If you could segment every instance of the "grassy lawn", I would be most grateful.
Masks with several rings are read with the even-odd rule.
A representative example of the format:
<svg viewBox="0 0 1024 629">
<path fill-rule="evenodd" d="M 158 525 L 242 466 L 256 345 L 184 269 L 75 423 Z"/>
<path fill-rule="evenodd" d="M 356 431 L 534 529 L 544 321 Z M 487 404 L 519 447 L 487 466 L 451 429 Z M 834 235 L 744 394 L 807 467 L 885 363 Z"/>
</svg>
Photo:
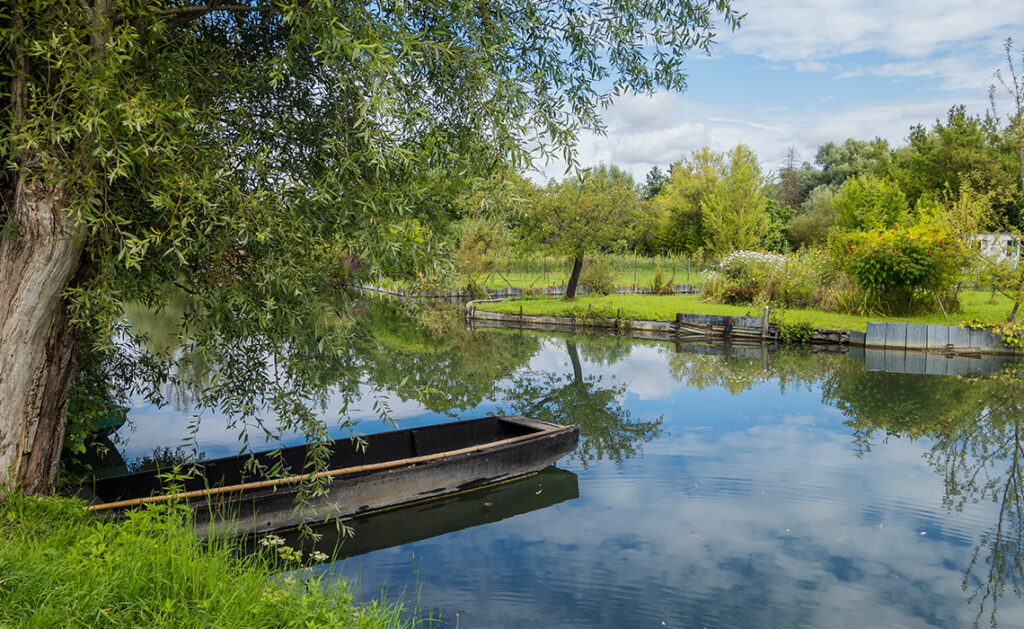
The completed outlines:
<svg viewBox="0 0 1024 629">
<path fill-rule="evenodd" d="M 610 295 L 606 296 L 585 296 L 569 301 L 555 298 L 535 297 L 520 300 L 476 304 L 479 309 L 517 314 L 521 306 L 524 314 L 556 316 L 568 316 L 590 308 L 614 315 L 620 308 L 622 318 L 653 320 L 674 320 L 675 313 L 712 314 L 739 316 L 762 316 L 761 307 L 734 306 L 702 302 L 697 295 L 652 296 L 648 295 Z M 1013 305 L 1006 297 L 997 294 L 993 304 L 990 293 L 969 291 L 961 294 L 961 310 L 946 317 L 940 313 L 910 317 L 865 316 L 844 314 L 811 309 L 793 309 L 784 311 L 784 319 L 789 322 L 808 322 L 820 329 L 854 330 L 865 331 L 867 322 L 883 322 L 892 321 L 952 325 L 974 318 L 1004 321 Z"/>
</svg>

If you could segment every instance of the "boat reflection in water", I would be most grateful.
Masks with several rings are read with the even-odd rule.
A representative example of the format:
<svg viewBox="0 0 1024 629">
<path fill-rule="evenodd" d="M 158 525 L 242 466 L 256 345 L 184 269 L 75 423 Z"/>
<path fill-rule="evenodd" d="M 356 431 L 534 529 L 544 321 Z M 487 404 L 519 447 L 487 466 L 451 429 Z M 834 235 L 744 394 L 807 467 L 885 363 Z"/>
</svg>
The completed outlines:
<svg viewBox="0 0 1024 629">
<path fill-rule="evenodd" d="M 313 536 L 302 536 L 297 528 L 277 533 L 287 546 L 302 549 L 306 555 L 317 549 L 337 560 L 418 541 L 477 526 L 495 522 L 579 498 L 578 477 L 572 472 L 550 466 L 540 472 L 501 483 L 412 505 L 384 510 L 340 521 L 334 520 L 312 527 Z M 255 546 L 258 539 L 249 542 Z"/>
</svg>

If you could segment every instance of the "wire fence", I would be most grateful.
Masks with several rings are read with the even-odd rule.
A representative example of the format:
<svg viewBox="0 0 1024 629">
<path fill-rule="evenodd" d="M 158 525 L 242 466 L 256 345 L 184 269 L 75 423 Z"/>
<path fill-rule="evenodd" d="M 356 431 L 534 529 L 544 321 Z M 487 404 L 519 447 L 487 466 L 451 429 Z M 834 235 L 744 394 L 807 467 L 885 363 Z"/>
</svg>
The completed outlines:
<svg viewBox="0 0 1024 629">
<path fill-rule="evenodd" d="M 704 260 L 682 256 L 643 256 L 623 254 L 600 254 L 586 257 L 587 263 L 608 265 L 612 273 L 614 285 L 635 290 L 652 287 L 660 269 L 662 284 L 672 284 L 699 285 L 701 273 L 712 265 Z M 537 288 L 549 286 L 561 286 L 568 283 L 574 261 L 569 257 L 535 255 L 535 256 L 501 257 L 495 259 L 491 271 L 478 278 L 481 287 L 492 288 L 510 287 L 519 288 Z"/>
</svg>

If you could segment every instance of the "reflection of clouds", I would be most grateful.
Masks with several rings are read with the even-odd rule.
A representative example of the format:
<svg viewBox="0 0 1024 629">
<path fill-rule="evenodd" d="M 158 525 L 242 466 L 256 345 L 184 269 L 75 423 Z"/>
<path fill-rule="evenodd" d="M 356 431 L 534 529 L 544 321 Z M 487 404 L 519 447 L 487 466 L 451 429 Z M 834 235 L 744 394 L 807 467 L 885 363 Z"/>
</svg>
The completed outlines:
<svg viewBox="0 0 1024 629">
<path fill-rule="evenodd" d="M 625 385 L 625 392 L 633 394 L 643 400 L 655 400 L 667 398 L 674 390 L 679 389 L 679 384 L 666 367 L 666 354 L 671 350 L 667 345 L 631 345 L 629 353 L 620 360 L 609 365 L 605 365 L 587 358 L 585 354 L 580 356 L 584 376 L 595 376 L 600 378 L 604 386 L 613 385 Z M 572 373 L 572 369 L 564 339 L 547 340 L 542 344 L 541 349 L 530 361 L 529 369 L 533 371 L 548 372 L 559 374 Z M 586 337 L 575 341 L 581 345 L 585 345 Z"/>
<path fill-rule="evenodd" d="M 952 516 L 942 509 L 943 484 L 920 457 L 925 444 L 894 440 L 858 460 L 851 452 L 848 434 L 782 423 L 719 434 L 673 426 L 672 435 L 652 444 L 646 457 L 619 470 L 607 465 L 579 471 L 581 499 L 504 522 L 404 547 L 403 553 L 350 560 L 343 573 L 361 571 L 365 587 L 375 587 L 390 574 L 404 580 L 411 551 L 420 559 L 420 601 L 442 601 L 446 610 L 460 610 L 466 626 L 520 626 L 531 621 L 543 626 L 708 626 L 900 627 L 969 626 L 975 616 L 959 586 L 979 530 L 994 521 L 993 505 L 973 505 L 966 513 Z M 1024 610 L 1017 598 L 1002 603 L 1000 616 L 1007 620 Z"/>
<path fill-rule="evenodd" d="M 579 476 L 580 498 L 503 521 L 347 560 L 341 574 L 362 577 L 362 593 L 377 597 L 383 584 L 432 609 L 440 608 L 447 620 L 460 612 L 461 626 L 616 627 L 653 626 L 776 627 L 885 627 L 969 626 L 975 615 L 959 586 L 980 533 L 996 521 L 995 504 L 968 504 L 963 513 L 951 514 L 942 509 L 943 481 L 925 462 L 928 440 L 875 440 L 872 451 L 857 459 L 840 411 L 823 405 L 817 385 L 792 387 L 781 393 L 774 379 L 735 394 L 712 384 L 700 391 L 675 381 L 668 366 L 671 345 L 633 344 L 622 359 L 608 366 L 587 358 L 584 339 L 578 339 L 584 375 L 628 388 L 620 401 L 636 416 L 665 415 L 662 437 L 644 446 L 644 455 L 617 465 L 604 461 L 573 469 Z M 129 435 L 129 458 L 183 438 L 190 416 L 144 406 L 131 410 L 135 432 Z M 564 338 L 546 338 L 521 377 L 573 373 Z M 211 457 L 239 450 L 237 432 L 225 430 L 225 419 L 212 413 L 200 423 L 199 444 Z M 427 414 L 419 404 L 390 397 L 392 415 L 413 424 L 446 419 Z M 381 429 L 367 402 L 351 407 L 363 433 Z M 1000 618 L 1011 619 L 1024 612 L 1020 599 L 1009 597 L 1000 602 Z M 340 396 L 328 408 L 340 408 Z"/>
</svg>

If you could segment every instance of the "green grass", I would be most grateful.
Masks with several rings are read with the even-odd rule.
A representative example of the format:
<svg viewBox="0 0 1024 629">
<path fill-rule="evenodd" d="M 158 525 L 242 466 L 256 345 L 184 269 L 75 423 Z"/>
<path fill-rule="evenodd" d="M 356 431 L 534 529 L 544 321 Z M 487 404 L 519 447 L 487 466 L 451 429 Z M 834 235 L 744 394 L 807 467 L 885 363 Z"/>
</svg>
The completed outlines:
<svg viewBox="0 0 1024 629">
<path fill-rule="evenodd" d="M 518 288 L 567 285 L 573 262 L 569 257 L 534 256 L 517 258 L 498 258 L 494 264 L 494 271 L 477 278 L 481 286 L 489 288 L 503 288 L 509 285 Z M 613 254 L 601 254 L 600 258 L 614 269 L 614 283 L 618 286 L 635 286 L 648 287 L 652 284 L 658 265 L 662 270 L 662 281 L 677 284 L 699 284 L 698 274 L 702 268 L 696 261 L 689 261 L 684 257 L 655 256 L 651 257 Z"/>
<path fill-rule="evenodd" d="M 226 543 L 203 544 L 194 537 L 183 511 L 165 508 L 140 510 L 124 523 L 97 522 L 86 516 L 79 501 L 59 498 L 32 498 L 11 493 L 0 505 L 0 627 L 152 627 L 156 628 L 227 627 L 347 627 L 370 629 L 403 626 L 400 607 L 376 604 L 357 606 L 343 585 L 321 583 L 298 564 L 283 574 L 266 558 L 240 554 Z"/>
<path fill-rule="evenodd" d="M 607 296 L 586 296 L 568 301 L 563 299 L 536 297 L 519 300 L 476 304 L 479 309 L 517 314 L 521 305 L 524 315 L 568 316 L 592 309 L 614 316 L 620 308 L 622 318 L 653 320 L 674 320 L 675 313 L 714 314 L 737 316 L 762 316 L 761 307 L 735 306 L 702 302 L 698 295 L 674 295 L 664 296 L 642 295 L 611 295 Z M 791 309 L 784 311 L 783 316 L 788 323 L 807 322 L 820 329 L 854 330 L 865 331 L 867 322 L 885 322 L 892 321 L 952 325 L 972 319 L 1004 320 L 1012 308 L 1010 300 L 1001 295 L 995 295 L 994 304 L 990 293 L 970 291 L 960 294 L 961 310 L 945 318 L 941 313 L 908 317 L 890 317 L 879 315 L 863 316 L 821 311 L 812 309 Z"/>
</svg>

